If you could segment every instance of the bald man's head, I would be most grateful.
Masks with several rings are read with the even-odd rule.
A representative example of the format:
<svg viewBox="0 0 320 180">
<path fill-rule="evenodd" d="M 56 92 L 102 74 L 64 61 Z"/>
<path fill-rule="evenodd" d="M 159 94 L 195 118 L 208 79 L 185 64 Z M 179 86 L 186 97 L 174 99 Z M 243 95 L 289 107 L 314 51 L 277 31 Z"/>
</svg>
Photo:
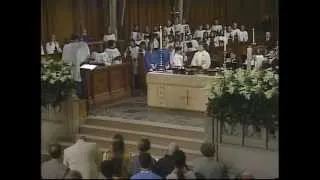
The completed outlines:
<svg viewBox="0 0 320 180">
<path fill-rule="evenodd" d="M 177 149 L 178 151 L 179 149 L 178 143 L 177 145 L 175 142 L 171 142 L 168 146 L 168 155 L 173 155 L 175 151 L 176 153 Z"/>
</svg>

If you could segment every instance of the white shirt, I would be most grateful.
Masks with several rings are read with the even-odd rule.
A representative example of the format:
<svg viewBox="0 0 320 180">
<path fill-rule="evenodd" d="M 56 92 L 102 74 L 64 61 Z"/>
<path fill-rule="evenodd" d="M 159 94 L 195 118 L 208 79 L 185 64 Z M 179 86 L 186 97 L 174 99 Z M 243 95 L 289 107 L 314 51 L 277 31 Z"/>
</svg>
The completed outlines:
<svg viewBox="0 0 320 180">
<path fill-rule="evenodd" d="M 213 25 L 211 28 L 211 30 L 217 32 L 221 32 L 223 29 L 222 25 Z"/>
<path fill-rule="evenodd" d="M 108 59 L 109 60 L 111 61 L 115 58 L 121 56 L 121 55 L 118 49 L 116 48 L 113 49 L 107 48 L 105 50 L 106 55 L 107 53 Z"/>
<path fill-rule="evenodd" d="M 157 39 L 154 39 L 153 42 L 153 48 L 159 48 L 159 43 Z"/>
<path fill-rule="evenodd" d="M 174 25 L 174 28 L 175 32 L 179 32 L 179 33 L 183 32 L 183 26 L 180 24 L 176 24 L 178 25 Z"/>
<path fill-rule="evenodd" d="M 248 35 L 247 31 L 240 31 L 238 35 L 240 35 L 238 37 L 240 42 L 247 42 L 248 40 Z"/>
<path fill-rule="evenodd" d="M 193 66 L 200 66 L 204 69 L 208 69 L 210 67 L 211 63 L 211 59 L 209 53 L 207 51 L 203 50 L 204 51 L 199 51 L 194 54 L 191 64 Z"/>
<path fill-rule="evenodd" d="M 116 35 L 114 34 L 110 34 L 108 35 L 104 35 L 103 41 L 104 40 L 106 42 L 110 40 L 112 40 L 116 41 Z"/>
<path fill-rule="evenodd" d="M 175 53 L 173 59 L 172 64 L 170 65 L 175 66 L 179 66 L 179 67 L 183 66 L 183 56 L 181 54 Z"/>
<path fill-rule="evenodd" d="M 62 52 L 59 46 L 59 43 L 56 41 L 52 42 L 47 42 L 46 44 L 46 48 L 47 54 L 54 54 L 55 47 L 56 49 L 57 47 L 57 51 L 61 53 Z"/>
<path fill-rule="evenodd" d="M 45 55 L 44 52 L 43 46 L 41 44 L 41 55 Z"/>
</svg>

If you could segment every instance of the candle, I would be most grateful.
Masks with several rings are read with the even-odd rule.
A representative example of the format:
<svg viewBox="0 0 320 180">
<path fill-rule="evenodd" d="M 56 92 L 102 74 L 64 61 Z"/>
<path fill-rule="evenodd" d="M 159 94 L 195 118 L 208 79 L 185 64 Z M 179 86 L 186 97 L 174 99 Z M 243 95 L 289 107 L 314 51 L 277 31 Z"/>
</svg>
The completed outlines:
<svg viewBox="0 0 320 180">
<path fill-rule="evenodd" d="M 224 42 L 223 40 L 224 44 L 224 51 L 226 51 L 226 46 L 227 42 L 226 44 L 227 38 L 226 28 L 225 26 L 224 33 Z"/>
<path fill-rule="evenodd" d="M 160 49 L 162 49 L 162 26 L 160 26 L 160 36 L 159 34 L 160 38 Z"/>
<path fill-rule="evenodd" d="M 255 37 L 254 28 L 252 29 L 253 37 L 253 44 L 255 44 Z"/>
</svg>

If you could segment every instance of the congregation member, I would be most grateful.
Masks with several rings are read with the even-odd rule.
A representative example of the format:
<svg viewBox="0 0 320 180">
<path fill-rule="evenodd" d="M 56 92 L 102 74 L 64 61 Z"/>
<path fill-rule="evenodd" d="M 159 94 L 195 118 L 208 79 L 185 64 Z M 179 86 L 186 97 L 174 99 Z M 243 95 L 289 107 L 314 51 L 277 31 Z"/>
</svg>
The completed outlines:
<svg viewBox="0 0 320 180">
<path fill-rule="evenodd" d="M 174 27 L 171 21 L 169 19 L 165 28 L 166 33 L 169 35 L 175 35 Z"/>
<path fill-rule="evenodd" d="M 98 163 L 99 165 L 101 160 L 100 158 L 98 148 L 96 143 L 88 142 L 87 142 L 85 137 L 84 136 L 80 136 L 78 140 L 77 140 L 75 144 L 69 147 L 64 150 L 64 163 L 69 169 L 79 171 L 84 179 L 94 179 L 98 177 Z"/>
<path fill-rule="evenodd" d="M 113 40 L 113 41 L 117 41 L 117 39 L 116 32 L 112 32 L 111 26 L 108 26 L 107 31 L 108 32 L 104 35 L 103 39 L 105 43 L 106 42 Z"/>
<path fill-rule="evenodd" d="M 103 175 L 107 178 L 117 177 L 120 178 L 129 178 L 128 165 L 130 161 L 130 154 L 125 151 L 125 145 L 123 136 L 119 134 L 115 134 L 112 140 L 112 148 L 111 146 L 112 151 L 110 152 L 105 152 L 104 154 L 103 161 L 101 164 L 101 171 Z"/>
<path fill-rule="evenodd" d="M 191 64 L 193 66 L 200 66 L 204 69 L 208 69 L 210 67 L 211 63 L 211 61 L 209 53 L 204 49 L 203 44 L 202 43 L 200 46 L 199 44 L 198 51 L 194 54 Z"/>
<path fill-rule="evenodd" d="M 154 172 L 163 178 L 165 178 L 174 170 L 175 166 L 175 161 L 174 154 L 179 150 L 179 146 L 174 142 L 171 142 L 168 147 L 168 149 L 166 155 L 158 160 L 154 168 Z"/>
<path fill-rule="evenodd" d="M 245 29 L 245 26 L 243 25 L 241 25 L 239 35 L 238 39 L 239 37 L 239 42 L 247 42 L 248 40 L 248 33 Z"/>
<path fill-rule="evenodd" d="M 215 149 L 213 144 L 211 143 L 207 143 L 207 142 L 202 144 L 200 149 L 203 157 L 201 157 L 194 159 L 192 163 L 193 169 L 195 173 L 199 173 L 201 175 L 206 179 L 219 179 L 223 178 L 223 174 L 222 165 L 218 162 L 216 161 L 214 157 L 215 153 Z"/>
<path fill-rule="evenodd" d="M 64 179 L 83 179 L 83 178 L 80 172 L 79 171 L 71 170 L 73 171 L 69 171 L 69 172 Z"/>
<path fill-rule="evenodd" d="M 104 51 L 106 54 L 108 58 L 107 59 L 107 65 L 111 65 L 113 62 L 120 61 L 120 57 L 121 57 L 120 51 L 116 47 L 116 42 L 113 40 L 109 40 L 107 44 L 108 44 L 108 46 Z"/>
<path fill-rule="evenodd" d="M 195 173 L 191 170 L 190 170 L 186 164 L 186 157 L 185 153 L 181 150 L 179 150 L 174 153 L 174 161 L 175 167 L 173 171 L 165 178 L 170 179 L 196 179 Z"/>
<path fill-rule="evenodd" d="M 223 28 L 221 24 L 220 24 L 218 19 L 216 19 L 215 18 L 214 23 L 211 28 L 211 31 L 213 31 L 217 33 L 218 34 L 219 34 L 223 32 Z"/>
<path fill-rule="evenodd" d="M 63 163 L 62 156 L 62 148 L 60 144 L 50 144 L 49 147 L 49 155 L 51 159 L 51 160 L 42 163 L 41 168 L 41 177 L 44 179 L 62 179 L 65 177 L 69 170 L 68 169 Z"/>
<path fill-rule="evenodd" d="M 183 67 L 184 61 L 185 60 L 187 60 L 187 57 L 185 56 L 183 56 L 182 51 L 182 47 L 179 46 L 175 48 L 174 56 L 171 66 L 174 67 Z"/>
<path fill-rule="evenodd" d="M 52 34 L 50 42 L 47 42 L 46 45 L 46 50 L 47 54 L 49 54 L 50 55 L 56 53 L 54 52 L 58 53 L 61 53 L 62 51 L 59 45 L 59 43 L 56 39 L 56 38 L 55 34 Z"/>
<path fill-rule="evenodd" d="M 154 162 L 153 162 L 154 160 L 149 153 L 143 152 L 142 154 L 141 152 L 137 160 L 139 161 L 140 167 L 137 173 L 136 173 L 129 179 L 134 179 L 132 180 L 138 179 L 136 180 L 145 179 L 162 179 L 161 177 L 156 174 L 152 172 L 152 167 Z"/>
<path fill-rule="evenodd" d="M 234 179 L 239 180 L 244 180 L 255 179 L 253 175 L 250 173 L 246 171 L 245 171 L 243 172 L 242 172 L 237 175 L 236 175 Z"/>
<path fill-rule="evenodd" d="M 142 155 L 146 153 L 149 154 L 149 150 L 151 149 L 151 144 L 149 140 L 147 139 L 141 139 L 138 144 L 138 149 L 139 153 L 136 155 L 132 157 L 131 162 L 130 169 L 130 173 L 133 175 L 139 172 L 141 165 L 139 160 L 141 156 Z M 156 162 L 157 161 L 153 158 L 151 158 L 151 163 L 149 167 L 149 168 L 153 168 Z"/>
</svg>

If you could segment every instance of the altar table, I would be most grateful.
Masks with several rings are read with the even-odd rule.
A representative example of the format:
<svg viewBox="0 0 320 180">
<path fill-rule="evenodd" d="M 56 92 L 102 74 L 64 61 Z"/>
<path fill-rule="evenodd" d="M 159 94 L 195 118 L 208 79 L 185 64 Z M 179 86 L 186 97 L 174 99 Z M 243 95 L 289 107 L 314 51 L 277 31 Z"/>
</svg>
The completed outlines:
<svg viewBox="0 0 320 180">
<path fill-rule="evenodd" d="M 215 83 L 219 82 L 220 78 L 216 76 L 200 75 L 188 75 L 174 74 L 154 72 L 149 72 L 146 77 L 147 87 L 147 102 L 148 106 L 153 107 L 157 107 L 173 109 L 177 109 L 195 111 L 205 112 L 207 107 L 208 98 L 211 88 Z"/>
</svg>

